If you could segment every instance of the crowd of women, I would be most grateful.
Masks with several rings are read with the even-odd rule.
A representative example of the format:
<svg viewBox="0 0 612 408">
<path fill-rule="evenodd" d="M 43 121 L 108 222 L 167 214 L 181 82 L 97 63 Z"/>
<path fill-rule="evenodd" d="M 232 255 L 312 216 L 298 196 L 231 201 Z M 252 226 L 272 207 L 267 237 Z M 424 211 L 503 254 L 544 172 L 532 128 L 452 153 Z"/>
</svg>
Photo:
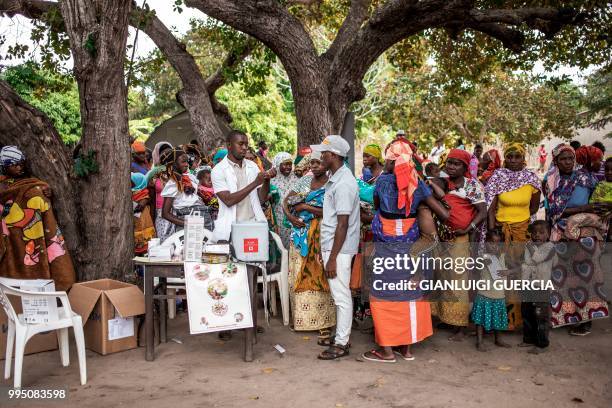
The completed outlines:
<svg viewBox="0 0 612 408">
<path fill-rule="evenodd" d="M 484 152 L 479 144 L 471 154 L 460 141 L 450 150 L 439 139 L 428 158 L 401 131 L 385 148 L 372 143 L 363 149 L 363 175 L 355 181 L 359 187 L 361 230 L 361 252 L 354 260 L 351 285 L 355 298 L 355 324 L 371 318 L 378 347 L 362 354 L 367 361 L 395 362 L 397 357 L 412 360 L 411 345 L 433 335 L 433 320 L 453 331 L 448 340 L 459 341 L 475 324 L 478 350 L 486 350 L 484 332 L 494 331 L 496 346 L 508 347 L 499 334 L 504 331 L 522 329 L 524 344 L 537 353 L 548 347 L 548 327 L 569 326 L 571 335 L 587 335 L 594 319 L 608 316 L 608 303 L 603 291 L 603 273 L 600 261 L 604 242 L 612 237 L 608 227 L 612 206 L 612 157 L 604 161 L 602 145 L 573 147 L 563 143 L 553 149 L 551 164 L 543 179 L 526 167 L 526 147 L 518 143 L 508 144 L 501 153 L 495 149 Z M 328 176 L 319 153 L 301 147 L 296 157 L 282 151 L 268 161 L 266 143 L 259 144 L 258 150 L 250 149 L 246 158 L 256 163 L 261 171 L 274 167 L 278 173 L 271 181 L 270 193 L 262 206 L 271 229 L 278 233 L 289 252 L 289 275 L 293 331 L 319 331 L 318 343 L 324 346 L 334 345 L 332 330 L 336 322 L 336 310 L 321 260 L 320 228 Z M 132 143 L 131 185 L 134 217 L 135 254 L 146 254 L 148 241 L 155 236 L 162 241 L 183 227 L 184 217 L 196 210 L 204 214 L 206 227 L 212 230 L 218 206 L 211 180 L 211 169 L 228 154 L 223 147 L 205 156 L 196 143 L 174 146 L 166 142 L 157 143 L 149 155 L 143 143 Z M 2 216 L 0 247 L 0 269 L 3 276 L 26 278 L 54 278 L 58 289 L 67 289 L 76 278 L 51 208 L 51 193 L 46 183 L 28 175 L 25 156 L 16 146 L 5 146 L 0 153 L 0 209 Z M 522 298 L 519 293 L 496 290 L 445 290 L 434 297 L 418 290 L 387 292 L 373 287 L 369 258 L 408 253 L 412 256 L 444 256 L 456 259 L 480 255 L 487 260 L 480 279 L 552 279 L 555 289 L 534 300 Z M 388 282 L 419 279 L 462 281 L 472 276 L 451 270 L 422 268 L 417 275 L 390 268 L 375 278 Z M 542 206 L 546 217 L 536 219 Z"/>
</svg>

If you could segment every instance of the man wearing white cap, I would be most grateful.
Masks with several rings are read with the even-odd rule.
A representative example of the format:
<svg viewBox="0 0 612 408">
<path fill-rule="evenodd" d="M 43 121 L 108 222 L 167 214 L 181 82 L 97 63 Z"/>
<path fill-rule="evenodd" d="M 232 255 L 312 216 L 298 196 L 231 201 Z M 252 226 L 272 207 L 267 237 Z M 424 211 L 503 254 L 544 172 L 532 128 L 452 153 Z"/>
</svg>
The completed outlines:
<svg viewBox="0 0 612 408">
<path fill-rule="evenodd" d="M 351 272 L 351 262 L 353 257 L 358 251 L 360 234 L 359 190 L 355 177 L 349 168 L 343 164 L 350 150 L 349 143 L 340 136 L 332 135 L 326 137 L 320 145 L 311 145 L 312 152 L 320 152 L 322 165 L 331 173 L 325 188 L 325 193 L 323 205 L 323 213 L 320 230 L 321 250 L 325 274 L 328 280 L 332 296 L 336 305 L 337 317 L 336 333 L 328 348 L 319 355 L 319 359 L 331 360 L 348 355 L 353 312 L 353 303 L 349 285 Z"/>
</svg>

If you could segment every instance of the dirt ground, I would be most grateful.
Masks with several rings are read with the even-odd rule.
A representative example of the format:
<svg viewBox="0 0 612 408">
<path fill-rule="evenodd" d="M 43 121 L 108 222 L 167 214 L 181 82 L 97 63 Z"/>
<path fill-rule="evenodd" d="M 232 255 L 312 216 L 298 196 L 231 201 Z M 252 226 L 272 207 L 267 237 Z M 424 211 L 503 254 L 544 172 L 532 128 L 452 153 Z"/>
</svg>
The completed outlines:
<svg viewBox="0 0 612 408">
<path fill-rule="evenodd" d="M 143 348 L 106 356 L 87 351 L 88 383 L 80 387 L 75 347 L 71 343 L 71 366 L 62 368 L 57 350 L 25 357 L 23 386 L 27 388 L 68 388 L 68 401 L 55 403 L 47 401 L 11 402 L 1 399 L 0 406 L 116 407 L 120 406 L 153 408 L 180 407 L 402 407 L 610 407 L 612 399 L 612 319 L 595 321 L 592 335 L 573 338 L 563 329 L 552 331 L 549 352 L 534 356 L 519 348 L 497 349 L 484 353 L 475 350 L 473 336 L 460 343 L 448 342 L 448 332 L 441 330 L 415 348 L 416 361 L 385 364 L 359 361 L 359 355 L 373 345 L 371 335 L 353 333 L 351 355 L 338 361 L 327 362 L 317 360 L 316 333 L 294 333 L 273 318 L 265 333 L 258 336 L 254 362 L 246 363 L 242 361 L 243 333 L 235 332 L 232 340 L 223 343 L 214 334 L 189 336 L 186 314 L 180 314 L 169 324 L 169 339 L 178 339 L 182 344 L 172 341 L 157 346 L 155 362 L 145 362 Z M 521 341 L 520 334 L 509 334 L 504 338 L 513 345 Z M 288 350 L 282 358 L 273 347 L 277 342 Z M 3 380 L 3 387 L 11 383 Z"/>
</svg>

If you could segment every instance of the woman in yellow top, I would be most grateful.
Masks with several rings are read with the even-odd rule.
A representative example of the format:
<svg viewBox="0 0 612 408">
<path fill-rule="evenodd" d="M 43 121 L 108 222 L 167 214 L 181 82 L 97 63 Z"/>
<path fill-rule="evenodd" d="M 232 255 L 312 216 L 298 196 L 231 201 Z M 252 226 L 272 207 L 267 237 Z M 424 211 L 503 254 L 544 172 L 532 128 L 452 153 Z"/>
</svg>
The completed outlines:
<svg viewBox="0 0 612 408">
<path fill-rule="evenodd" d="M 488 209 L 488 229 L 493 230 L 501 227 L 506 245 L 506 263 L 509 269 L 519 266 L 523 258 L 524 244 L 527 240 L 527 231 L 530 219 L 538 210 L 540 201 L 540 181 L 535 173 L 525 168 L 526 164 L 525 158 L 526 152 L 524 145 L 517 143 L 512 143 L 504 150 L 504 167 L 496 170 L 486 184 L 485 193 Z M 510 328 L 521 326 L 519 303 L 511 302 L 512 307 L 509 312 Z"/>
</svg>

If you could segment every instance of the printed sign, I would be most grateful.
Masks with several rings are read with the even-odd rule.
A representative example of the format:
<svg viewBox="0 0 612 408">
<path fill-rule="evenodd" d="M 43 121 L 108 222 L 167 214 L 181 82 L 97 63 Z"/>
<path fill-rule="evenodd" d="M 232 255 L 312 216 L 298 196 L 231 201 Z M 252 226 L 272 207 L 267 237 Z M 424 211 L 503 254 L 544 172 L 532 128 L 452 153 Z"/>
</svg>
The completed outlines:
<svg viewBox="0 0 612 408">
<path fill-rule="evenodd" d="M 256 238 L 246 238 L 243 240 L 244 244 L 244 252 L 247 253 L 257 253 L 258 251 L 258 239 Z"/>
<path fill-rule="evenodd" d="M 225 330 L 241 329 L 253 327 L 250 296 L 246 264 L 232 262 L 217 264 L 205 264 L 198 262 L 185 262 L 184 266 L 187 295 L 189 321 L 191 334 L 206 333 Z"/>
</svg>

